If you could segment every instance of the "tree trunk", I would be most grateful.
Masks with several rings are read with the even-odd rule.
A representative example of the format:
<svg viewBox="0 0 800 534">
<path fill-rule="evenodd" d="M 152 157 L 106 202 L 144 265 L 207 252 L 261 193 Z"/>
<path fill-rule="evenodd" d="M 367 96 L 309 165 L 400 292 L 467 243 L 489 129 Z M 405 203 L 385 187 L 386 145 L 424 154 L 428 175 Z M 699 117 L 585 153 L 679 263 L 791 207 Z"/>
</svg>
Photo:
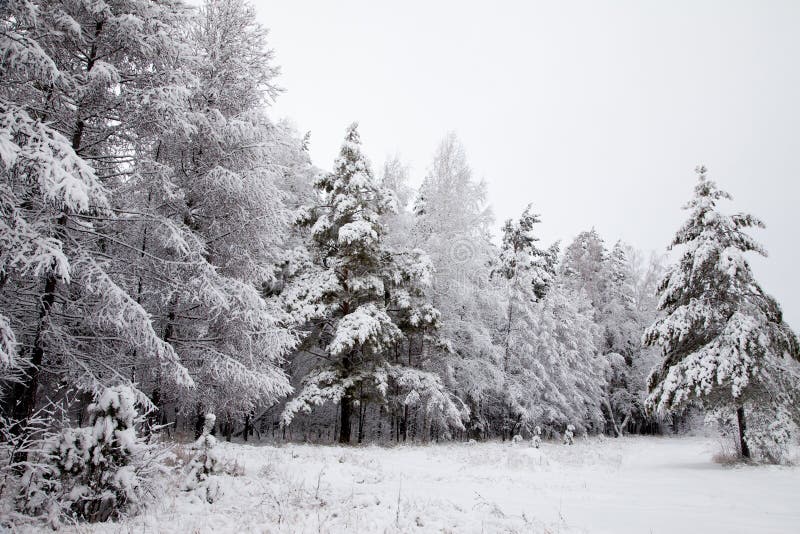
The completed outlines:
<svg viewBox="0 0 800 534">
<path fill-rule="evenodd" d="M 364 433 L 364 424 L 366 417 L 366 410 L 367 404 L 365 400 L 362 395 L 360 399 L 359 406 L 358 431 L 357 441 L 360 445 L 363 441 Z"/>
<path fill-rule="evenodd" d="M 204 424 L 205 420 L 205 415 L 199 404 L 197 406 L 195 422 L 194 433 L 195 439 L 198 439 L 202 434 Z"/>
<path fill-rule="evenodd" d="M 243 439 L 246 443 L 248 440 L 249 435 L 252 431 L 251 415 L 247 414 L 245 418 L 243 435 Z"/>
<path fill-rule="evenodd" d="M 348 391 L 342 397 L 340 403 L 340 423 L 339 444 L 349 444 L 351 439 L 351 426 L 352 404 L 352 400 Z"/>
<path fill-rule="evenodd" d="M 9 400 L 17 399 L 16 404 L 12 404 L 12 414 L 15 421 L 10 430 L 13 436 L 17 437 L 23 434 L 30 418 L 34 413 L 37 400 L 36 396 L 39 383 L 39 379 L 44 353 L 44 340 L 43 336 L 46 329 L 51 309 L 54 303 L 57 280 L 55 274 L 51 272 L 47 275 L 43 294 L 40 301 L 37 326 L 31 356 L 31 365 L 27 370 L 27 378 L 15 384 L 12 395 Z M 13 463 L 21 463 L 28 459 L 27 451 L 14 451 Z"/>
<path fill-rule="evenodd" d="M 751 455 L 745 438 L 746 428 L 745 415 L 743 406 L 737 407 L 737 415 L 739 434 L 739 440 L 741 455 L 743 458 L 750 459 Z"/>
<path fill-rule="evenodd" d="M 610 403 L 607 398 L 604 398 L 603 401 L 606 408 L 609 414 L 609 417 L 611 421 L 614 432 L 614 437 L 618 438 L 622 436 L 622 431 L 621 427 L 617 425 L 616 419 L 612 408 Z"/>
</svg>

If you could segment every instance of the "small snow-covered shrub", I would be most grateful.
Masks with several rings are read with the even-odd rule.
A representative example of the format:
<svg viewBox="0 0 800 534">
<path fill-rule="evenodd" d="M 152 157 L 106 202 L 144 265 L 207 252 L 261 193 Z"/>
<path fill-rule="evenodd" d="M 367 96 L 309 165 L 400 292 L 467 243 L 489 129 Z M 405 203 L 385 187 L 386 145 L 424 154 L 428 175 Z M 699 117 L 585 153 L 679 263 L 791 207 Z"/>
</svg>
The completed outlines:
<svg viewBox="0 0 800 534">
<path fill-rule="evenodd" d="M 143 457 L 148 447 L 136 434 L 137 412 L 133 390 L 123 385 L 106 389 L 88 409 L 91 426 L 83 428 L 65 428 L 49 440 L 44 447 L 41 463 L 32 465 L 23 478 L 25 493 L 19 497 L 19 508 L 28 513 L 38 512 L 49 503 L 56 502 L 61 511 L 75 518 L 91 521 L 103 521 L 116 517 L 140 504 L 147 487 L 142 475 L 152 467 Z M 51 508 L 48 513 L 53 527 L 58 523 L 57 512 Z"/>
<path fill-rule="evenodd" d="M 575 426 L 571 424 L 567 425 L 567 426 L 563 436 L 563 443 L 566 445 L 574 445 L 574 436 Z"/>
<path fill-rule="evenodd" d="M 721 465 L 727 466 L 735 464 L 741 461 L 740 453 L 734 441 L 723 439 L 719 440 L 719 449 L 713 454 L 712 459 L 713 462 Z"/>
<path fill-rule="evenodd" d="M 65 391 L 60 402 L 49 402 L 23 421 L 0 414 L 0 532 L 5 528 L 14 530 L 14 526 L 41 521 L 46 522 L 53 528 L 57 528 L 61 510 L 57 497 L 61 490 L 61 481 L 53 464 L 51 455 L 52 443 L 58 433 L 57 429 L 66 426 L 69 420 L 66 408 L 69 404 L 70 392 Z"/>
<path fill-rule="evenodd" d="M 516 445 L 522 442 L 523 440 L 522 436 L 519 434 L 517 434 L 513 436 L 512 440 L 512 444 L 515 445 Z"/>
<path fill-rule="evenodd" d="M 193 491 L 197 490 L 202 493 L 205 500 L 211 503 L 219 497 L 219 485 L 209 477 L 222 471 L 223 465 L 217 450 L 217 439 L 211 434 L 217 418 L 213 413 L 205 414 L 204 428 L 201 435 L 195 442 L 192 447 L 195 453 L 188 466 L 188 472 L 183 485 L 184 491 Z"/>
<path fill-rule="evenodd" d="M 536 448 L 540 448 L 542 440 L 541 436 L 542 432 L 541 427 L 537 425 L 534 429 L 533 434 L 531 441 L 531 446 Z"/>
</svg>

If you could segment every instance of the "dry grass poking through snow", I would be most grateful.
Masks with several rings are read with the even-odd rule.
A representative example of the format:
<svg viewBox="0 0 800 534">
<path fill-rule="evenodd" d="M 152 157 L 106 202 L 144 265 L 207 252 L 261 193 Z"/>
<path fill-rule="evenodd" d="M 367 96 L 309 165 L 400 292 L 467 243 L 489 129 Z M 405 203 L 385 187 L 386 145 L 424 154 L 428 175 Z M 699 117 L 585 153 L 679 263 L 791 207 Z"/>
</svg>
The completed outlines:
<svg viewBox="0 0 800 534">
<path fill-rule="evenodd" d="M 800 522 L 800 468 L 790 467 L 719 466 L 711 460 L 719 444 L 710 438 L 639 438 L 579 440 L 573 447 L 548 443 L 538 450 L 523 444 L 493 443 L 470 445 L 463 443 L 385 448 L 374 446 L 344 448 L 335 446 L 220 444 L 233 472 L 217 477 L 224 494 L 211 505 L 194 494 L 173 490 L 147 513 L 118 524 L 82 526 L 80 532 L 139 532 L 402 533 L 411 532 L 478 533 L 482 532 L 547 533 L 593 532 L 604 533 L 742 532 L 793 533 Z"/>
</svg>

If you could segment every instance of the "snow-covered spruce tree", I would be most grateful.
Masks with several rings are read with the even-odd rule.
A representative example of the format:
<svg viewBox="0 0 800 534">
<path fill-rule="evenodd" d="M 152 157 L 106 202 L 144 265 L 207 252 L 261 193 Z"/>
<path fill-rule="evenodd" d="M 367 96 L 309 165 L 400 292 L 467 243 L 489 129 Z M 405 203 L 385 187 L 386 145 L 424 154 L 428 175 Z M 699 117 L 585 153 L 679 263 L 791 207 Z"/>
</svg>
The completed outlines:
<svg viewBox="0 0 800 534">
<path fill-rule="evenodd" d="M 90 427 L 64 429 L 52 443 L 50 455 L 55 465 L 55 475 L 61 480 L 59 502 L 67 513 L 91 521 L 104 521 L 116 517 L 140 503 L 147 483 L 140 475 L 143 464 L 141 455 L 147 447 L 136 434 L 137 412 L 134 392 L 128 386 L 116 386 L 105 389 L 89 407 Z"/>
<path fill-rule="evenodd" d="M 441 336 L 446 345 L 430 350 L 438 354 L 433 360 L 436 370 L 450 389 L 469 405 L 471 416 L 469 430 L 475 438 L 499 434 L 501 426 L 503 345 L 496 334 L 501 331 L 505 315 L 503 307 L 504 283 L 491 277 L 492 263 L 498 256 L 497 248 L 490 240 L 491 213 L 486 201 L 486 183 L 474 179 L 463 146 L 452 132 L 444 138 L 436 150 L 431 166 L 420 188 L 414 207 L 415 218 L 413 243 L 430 254 L 435 270 L 432 285 L 428 292 L 433 305 L 441 312 Z"/>
<path fill-rule="evenodd" d="M 535 397 L 532 393 L 545 378 L 536 374 L 544 370 L 530 361 L 533 356 L 530 337 L 537 321 L 537 302 L 544 297 L 555 276 L 555 258 L 552 252 L 538 248 L 536 244 L 538 239 L 534 234 L 534 225 L 540 222 L 539 216 L 531 212 L 530 204 L 523 212 L 518 221 L 507 220 L 503 228 L 503 236 L 499 264 L 493 275 L 502 277 L 507 286 L 506 316 L 501 334 L 503 342 L 503 388 L 505 410 L 502 431 L 504 440 L 518 434 L 524 429 L 530 430 L 537 409 L 532 405 Z"/>
<path fill-rule="evenodd" d="M 187 491 L 194 491 L 201 487 L 205 489 L 203 498 L 211 504 L 219 495 L 219 489 L 217 484 L 209 481 L 209 476 L 218 473 L 221 469 L 221 462 L 217 449 L 217 439 L 211 434 L 216 423 L 216 417 L 212 412 L 204 415 L 204 421 L 201 434 L 194 443 L 192 447 L 195 453 L 188 465 L 188 471 L 182 487 Z"/>
<path fill-rule="evenodd" d="M 761 246 L 743 230 L 753 227 L 764 227 L 759 220 L 747 214 L 726 215 L 717 210 L 717 202 L 732 198 L 707 177 L 705 167 L 697 167 L 698 181 L 693 199 L 685 206 L 691 215 L 677 233 L 670 247 L 682 247 L 681 260 L 667 272 L 659 287 L 660 307 L 667 315 L 655 321 L 644 335 L 645 344 L 661 346 L 665 358 L 649 377 L 648 408 L 662 415 L 696 401 L 708 408 L 724 408 L 736 411 L 740 452 L 745 459 L 751 456 L 750 447 L 758 442 L 751 437 L 766 429 L 752 427 L 753 421 L 775 419 L 778 413 L 788 413 L 797 423 L 799 378 L 797 360 L 800 356 L 800 348 L 795 334 L 783 320 L 779 304 L 758 285 L 744 256 L 748 252 L 765 253 Z M 747 426 L 748 414 L 769 414 L 749 418 L 751 426 Z"/>
<path fill-rule="evenodd" d="M 1 17 L 0 96 L 0 172 L 2 176 L 2 230 L 0 308 L 11 326 L 17 345 L 16 361 L 26 367 L 26 375 L 6 398 L 5 411 L 20 421 L 20 429 L 35 408 L 40 395 L 47 395 L 61 380 L 98 393 L 107 382 L 128 381 L 130 374 L 124 363 L 136 350 L 151 367 L 161 369 L 166 380 L 188 386 L 192 383 L 172 348 L 154 331 L 149 316 L 116 278 L 108 248 L 113 238 L 104 232 L 105 223 L 115 217 L 110 193 L 131 164 L 129 145 L 144 132 L 156 109 L 165 114 L 171 80 L 164 76 L 174 57 L 174 35 L 183 10 L 172 2 L 113 1 L 105 2 L 87 1 L 64 2 L 22 0 L 5 3 Z"/>
<path fill-rule="evenodd" d="M 392 358 L 397 345 L 406 339 L 399 314 L 417 329 L 434 324 L 437 317 L 433 308 L 415 306 L 413 301 L 418 292 L 408 290 L 430 276 L 429 267 L 420 254 L 408 261 L 403 255 L 384 246 L 384 231 L 380 216 L 394 209 L 394 197 L 374 181 L 366 156 L 362 155 L 357 125 L 353 124 L 347 130 L 344 142 L 332 172 L 321 176 L 316 183 L 322 203 L 307 212 L 306 223 L 310 225 L 311 244 L 309 262 L 282 294 L 286 307 L 310 329 L 310 339 L 315 340 L 319 354 L 320 364 L 304 378 L 299 393 L 286 406 L 282 417 L 284 424 L 290 424 L 297 412 L 307 412 L 329 401 L 339 405 L 339 443 L 350 443 L 355 408 L 367 399 L 385 404 L 389 390 L 399 387 L 410 401 L 422 403 L 428 412 L 440 412 L 449 425 L 460 426 L 460 412 L 437 376 Z"/>
</svg>

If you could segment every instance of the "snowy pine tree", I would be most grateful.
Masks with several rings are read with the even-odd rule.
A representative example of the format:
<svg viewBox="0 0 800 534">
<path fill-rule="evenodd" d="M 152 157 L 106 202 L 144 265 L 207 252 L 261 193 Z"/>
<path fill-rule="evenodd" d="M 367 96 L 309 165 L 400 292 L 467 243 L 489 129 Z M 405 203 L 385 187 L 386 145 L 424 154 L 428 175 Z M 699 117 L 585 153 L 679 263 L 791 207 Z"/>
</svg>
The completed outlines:
<svg viewBox="0 0 800 534">
<path fill-rule="evenodd" d="M 203 496 L 207 502 L 212 503 L 219 495 L 219 489 L 217 485 L 209 480 L 209 476 L 221 472 L 221 459 L 216 449 L 217 441 L 212 432 L 216 423 L 216 417 L 212 412 L 204 415 L 204 421 L 201 434 L 191 447 L 196 452 L 188 465 L 188 471 L 184 480 L 183 489 L 187 491 L 193 491 L 201 487 L 204 489 Z"/>
<path fill-rule="evenodd" d="M 137 414 L 135 396 L 130 388 L 123 386 L 106 388 L 89 408 L 90 427 L 65 429 L 53 443 L 51 455 L 55 462 L 56 474 L 61 480 L 61 505 L 70 512 L 90 521 L 105 521 L 110 518 L 117 517 L 139 503 L 146 491 L 140 473 L 140 455 L 146 447 L 136 433 Z"/>
<path fill-rule="evenodd" d="M 392 362 L 389 356 L 404 339 L 410 340 L 410 332 L 401 330 L 401 326 L 412 326 L 416 329 L 435 326 L 439 313 L 423 303 L 415 304 L 421 293 L 412 289 L 430 277 L 430 266 L 420 253 L 412 253 L 417 257 L 405 260 L 403 255 L 384 246 L 385 229 L 380 216 L 395 210 L 395 200 L 388 190 L 381 188 L 373 178 L 369 163 L 363 154 L 356 123 L 348 128 L 334 171 L 320 177 L 316 183 L 323 203 L 308 211 L 306 223 L 310 225 L 311 253 L 307 267 L 282 294 L 288 309 L 300 321 L 311 327 L 311 334 L 323 352 L 320 356 L 320 365 L 304 378 L 300 391 L 285 407 L 283 422 L 289 424 L 297 412 L 307 412 L 329 401 L 339 405 L 339 443 L 350 443 L 354 413 L 367 399 L 385 404 L 387 393 L 393 385 L 404 391 L 408 404 L 425 403 L 426 410 L 441 413 L 449 424 L 460 426 L 460 411 L 449 396 L 437 376 L 401 362 Z"/>
<path fill-rule="evenodd" d="M 540 222 L 539 216 L 532 213 L 530 204 L 517 221 L 508 220 L 503 227 L 503 238 L 499 264 L 495 274 L 500 276 L 506 281 L 508 290 L 506 316 L 501 334 L 503 338 L 503 388 L 505 410 L 503 426 L 504 439 L 520 432 L 524 428 L 529 430 L 536 409 L 533 405 L 535 397 L 534 391 L 544 378 L 531 360 L 534 356 L 531 344 L 531 335 L 536 325 L 538 309 L 535 304 L 546 295 L 547 290 L 554 280 L 555 267 L 553 254 L 536 246 L 538 239 L 533 233 L 534 225 Z"/>
<path fill-rule="evenodd" d="M 750 457 L 751 436 L 764 429 L 747 427 L 747 414 L 773 414 L 788 411 L 797 422 L 798 376 L 797 360 L 800 356 L 800 347 L 793 331 L 783 321 L 780 307 L 758 284 L 744 255 L 748 252 L 765 253 L 762 248 L 745 230 L 764 226 L 758 219 L 746 214 L 725 215 L 718 210 L 717 202 L 732 198 L 708 178 L 704 167 L 697 167 L 698 179 L 693 198 L 686 206 L 691 215 L 675 236 L 671 247 L 681 247 L 681 260 L 668 271 L 659 287 L 660 307 L 667 315 L 655 321 L 645 334 L 645 343 L 662 347 L 664 360 L 650 375 L 648 407 L 662 415 L 696 401 L 709 408 L 724 408 L 736 411 L 740 451 L 743 457 Z"/>
</svg>

